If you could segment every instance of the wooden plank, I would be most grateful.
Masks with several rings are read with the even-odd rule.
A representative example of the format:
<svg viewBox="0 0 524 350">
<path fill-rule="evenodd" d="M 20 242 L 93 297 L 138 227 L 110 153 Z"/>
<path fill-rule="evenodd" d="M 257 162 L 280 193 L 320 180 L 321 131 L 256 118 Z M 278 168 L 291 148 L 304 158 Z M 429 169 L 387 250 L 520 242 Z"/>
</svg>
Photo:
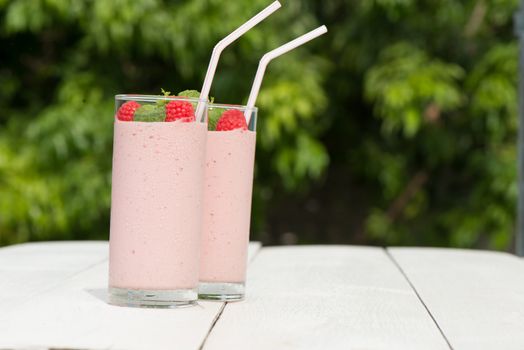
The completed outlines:
<svg viewBox="0 0 524 350">
<path fill-rule="evenodd" d="M 389 248 L 390 253 L 413 285 L 453 348 L 464 350 L 500 349 L 509 350 L 524 350 L 524 261 L 515 256 L 506 253 L 451 249 L 421 248 Z"/>
<path fill-rule="evenodd" d="M 108 258 L 108 246 L 106 241 L 91 241 L 89 242 L 52 242 L 30 243 L 21 244 L 5 247 L 0 249 L 0 271 L 49 271 L 70 271 L 75 272 L 86 268 L 95 263 L 100 262 Z"/>
<path fill-rule="evenodd" d="M 334 246 L 303 246 L 297 247 L 263 248 L 250 266 L 247 284 L 247 299 L 243 302 L 227 304 L 223 313 L 207 339 L 204 349 L 367 349 L 449 349 L 444 339 L 416 295 L 398 269 L 381 248 Z"/>
<path fill-rule="evenodd" d="M 0 317 L 21 304 L 28 301 L 32 297 L 59 284 L 72 275 L 71 271 L 41 271 L 37 274 L 30 271 L 10 271 L 0 270 Z"/>
<path fill-rule="evenodd" d="M 248 248 L 248 264 L 252 261 L 253 261 L 257 254 L 260 250 L 262 247 L 262 246 L 260 242 L 250 242 Z"/>
<path fill-rule="evenodd" d="M 201 303 L 197 307 L 172 310 L 139 309 L 112 306 L 107 304 L 107 276 L 108 266 L 106 261 L 71 279 L 58 288 L 37 297 L 16 310 L 3 325 L 0 320 L 0 329 L 4 331 L 0 339 L 0 348 L 27 348 L 34 347 L 88 349 L 104 349 L 108 348 L 127 349 L 197 349 L 206 335 L 213 320 L 222 307 L 222 303 Z M 27 330 L 32 330 L 29 337 Z"/>
<path fill-rule="evenodd" d="M 223 302 L 200 302 L 197 307 L 172 310 L 144 309 L 118 307 L 107 304 L 107 280 L 108 262 L 105 261 L 63 282 L 59 286 L 37 296 L 16 308 L 14 312 L 4 313 L 0 306 L 0 349 L 53 348 L 102 349 L 110 348 L 125 349 L 198 349 L 205 338 L 211 325 L 223 307 Z M 260 248 L 260 244 L 254 243 L 249 246 L 250 259 Z"/>
<path fill-rule="evenodd" d="M 6 315 L 8 311 L 12 311 L 35 296 L 59 285 L 64 281 L 78 273 L 90 267 L 107 259 L 108 249 L 106 242 L 47 242 L 43 243 L 32 243 L 9 246 L 0 249 L 0 314 Z"/>
</svg>

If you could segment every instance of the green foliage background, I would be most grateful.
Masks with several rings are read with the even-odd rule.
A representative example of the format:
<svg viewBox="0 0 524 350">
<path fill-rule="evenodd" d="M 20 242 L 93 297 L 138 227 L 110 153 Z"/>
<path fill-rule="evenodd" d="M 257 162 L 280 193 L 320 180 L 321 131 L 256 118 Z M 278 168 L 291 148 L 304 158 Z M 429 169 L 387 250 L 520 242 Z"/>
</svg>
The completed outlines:
<svg viewBox="0 0 524 350">
<path fill-rule="evenodd" d="M 518 6 L 518 0 L 329 0 L 283 0 L 283 8 L 224 52 L 211 93 L 218 102 L 245 103 L 259 57 L 265 52 L 323 23 L 329 27 L 329 34 L 275 61 L 269 67 L 258 102 L 260 108 L 252 236 L 267 243 L 297 242 L 434 245 L 507 249 L 511 243 L 516 211 L 517 47 L 512 30 L 512 15 Z M 175 1 L 143 0 L 82 1 L 74 0 L 0 0 L 0 245 L 31 240 L 107 238 L 109 222 L 113 95 L 124 92 L 159 93 L 161 87 L 174 91 L 200 87 L 214 43 L 268 4 L 268 0 L 238 1 L 208 0 Z"/>
</svg>

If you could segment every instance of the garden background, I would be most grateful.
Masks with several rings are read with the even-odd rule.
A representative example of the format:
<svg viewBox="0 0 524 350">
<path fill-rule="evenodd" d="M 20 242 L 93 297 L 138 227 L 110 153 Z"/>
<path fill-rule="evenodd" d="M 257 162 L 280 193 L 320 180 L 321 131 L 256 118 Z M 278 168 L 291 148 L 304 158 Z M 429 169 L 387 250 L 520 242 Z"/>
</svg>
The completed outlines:
<svg viewBox="0 0 524 350">
<path fill-rule="evenodd" d="M 259 113 L 256 169 L 251 237 L 267 244 L 328 243 L 387 245 L 421 245 L 510 249 L 515 228 L 517 187 L 516 164 L 518 46 L 511 22 L 519 0 L 282 0 L 283 8 L 224 51 L 211 92 L 218 103 L 245 103 L 260 57 L 266 52 L 322 24 L 328 25 L 328 34 L 270 64 L 258 101 Z M 0 245 L 37 240 L 108 238 L 114 96 L 117 92 L 160 94 L 160 87 L 175 92 L 187 89 L 200 89 L 214 43 L 271 2 L 267 0 L 237 1 L 211 0 L 171 1 L 149 0 L 0 0 Z"/>
</svg>

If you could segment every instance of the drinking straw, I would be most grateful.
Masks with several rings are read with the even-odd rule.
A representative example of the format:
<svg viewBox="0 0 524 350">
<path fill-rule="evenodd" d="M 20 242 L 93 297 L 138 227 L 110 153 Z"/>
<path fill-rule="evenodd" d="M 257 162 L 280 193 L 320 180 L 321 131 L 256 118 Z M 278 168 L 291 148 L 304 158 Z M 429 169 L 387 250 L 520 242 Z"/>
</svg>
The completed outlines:
<svg viewBox="0 0 524 350">
<path fill-rule="evenodd" d="M 271 60 L 290 51 L 327 32 L 327 27 L 323 25 L 267 53 L 261 58 L 253 83 L 244 114 L 247 123 L 249 126 L 250 116 L 251 112 L 255 105 L 264 75 L 267 66 Z"/>
<path fill-rule="evenodd" d="M 212 54 L 201 91 L 200 100 L 197 106 L 196 116 L 196 120 L 201 120 L 204 109 L 204 103 L 202 102 L 207 100 L 210 89 L 218 63 L 222 51 L 229 45 L 256 25 L 262 21 L 282 6 L 279 1 L 274 1 L 274 2 L 261 11 L 217 43 L 214 48 Z"/>
</svg>

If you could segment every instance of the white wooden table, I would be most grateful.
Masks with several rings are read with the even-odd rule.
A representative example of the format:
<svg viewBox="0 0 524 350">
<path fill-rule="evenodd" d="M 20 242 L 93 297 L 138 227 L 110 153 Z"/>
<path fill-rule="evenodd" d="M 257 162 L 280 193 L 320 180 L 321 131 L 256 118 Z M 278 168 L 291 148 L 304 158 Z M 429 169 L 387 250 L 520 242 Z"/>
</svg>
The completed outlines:
<svg viewBox="0 0 524 350">
<path fill-rule="evenodd" d="M 108 305 L 106 300 L 108 242 L 57 242 L 24 244 L 0 249 L 0 349 L 314 349 L 475 349 L 524 350 L 524 260 L 504 253 L 447 249 L 412 248 L 381 248 L 346 246 L 311 246 L 260 248 L 259 244 L 251 243 L 246 300 L 238 303 L 200 302 L 197 307 L 172 310 L 124 308 Z"/>
</svg>

